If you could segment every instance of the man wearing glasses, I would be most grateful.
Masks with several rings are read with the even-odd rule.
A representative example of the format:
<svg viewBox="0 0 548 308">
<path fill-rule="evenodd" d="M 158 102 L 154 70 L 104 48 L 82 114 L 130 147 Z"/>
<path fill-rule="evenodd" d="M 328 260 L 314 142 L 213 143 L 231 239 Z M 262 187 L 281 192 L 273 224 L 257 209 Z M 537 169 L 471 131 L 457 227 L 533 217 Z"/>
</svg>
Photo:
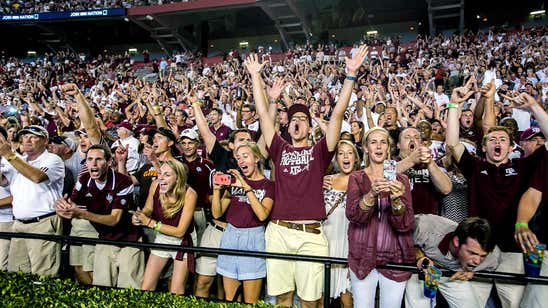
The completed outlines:
<svg viewBox="0 0 548 308">
<path fill-rule="evenodd" d="M 42 126 L 33 125 L 22 128 L 18 133 L 24 154 L 20 156 L 12 152 L 10 144 L 0 135 L 0 155 L 9 163 L 1 168 L 0 186 L 9 186 L 13 197 L 13 214 L 16 220 L 13 225 L 13 232 L 47 234 L 60 235 L 62 231 L 61 218 L 55 215 L 54 202 L 61 197 L 65 169 L 62 159 L 46 150 L 49 134 Z M 26 272 L 47 276 L 57 276 L 60 264 L 60 246 L 58 242 L 17 238 L 13 238 L 10 247 L 10 255 L 8 261 L 8 270 Z"/>
</svg>

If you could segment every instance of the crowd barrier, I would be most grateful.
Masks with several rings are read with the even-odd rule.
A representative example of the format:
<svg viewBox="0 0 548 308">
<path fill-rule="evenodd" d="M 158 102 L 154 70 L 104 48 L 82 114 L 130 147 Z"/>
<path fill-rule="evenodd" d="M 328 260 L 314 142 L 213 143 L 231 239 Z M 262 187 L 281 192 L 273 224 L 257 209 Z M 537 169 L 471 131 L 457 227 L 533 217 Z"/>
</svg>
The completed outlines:
<svg viewBox="0 0 548 308">
<path fill-rule="evenodd" d="M 4 232 L 0 232 L 0 237 L 5 239 L 18 238 L 36 239 L 60 242 L 62 247 L 62 251 L 67 252 L 70 245 L 74 245 L 78 246 L 84 244 L 101 244 L 142 248 L 150 248 L 164 250 L 177 250 L 187 252 L 193 252 L 211 255 L 232 255 L 300 261 L 323 263 L 324 267 L 324 294 L 329 294 L 330 288 L 330 269 L 333 264 L 338 264 L 347 265 L 347 259 L 330 257 L 288 254 L 264 252 L 235 250 L 229 249 L 198 247 L 183 247 L 176 245 L 150 243 L 127 241 L 113 241 L 94 238 L 26 233 Z M 523 284 L 531 283 L 542 284 L 548 284 L 548 276 L 532 277 L 514 273 L 498 272 L 475 272 L 473 280 L 493 280 L 502 281 L 506 283 Z M 387 264 L 377 267 L 388 269 L 406 271 L 414 273 L 418 273 L 417 267 L 413 264 Z M 441 269 L 443 276 L 451 276 L 454 272 L 450 270 Z M 62 266 L 68 266 L 68 253 L 65 253 Z M 329 297 L 324 295 L 324 307 L 329 307 Z"/>
</svg>

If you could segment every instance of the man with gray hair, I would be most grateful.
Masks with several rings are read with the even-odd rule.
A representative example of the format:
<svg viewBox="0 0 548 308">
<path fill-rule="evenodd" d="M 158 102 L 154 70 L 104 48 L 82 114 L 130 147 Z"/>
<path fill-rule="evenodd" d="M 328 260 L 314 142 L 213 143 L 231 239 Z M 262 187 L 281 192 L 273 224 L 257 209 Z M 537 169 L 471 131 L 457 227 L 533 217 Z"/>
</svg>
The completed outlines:
<svg viewBox="0 0 548 308">
<path fill-rule="evenodd" d="M 12 228 L 13 232 L 61 235 L 62 231 L 61 218 L 55 215 L 54 202 L 61 196 L 65 174 L 63 161 L 57 155 L 50 153 L 46 150 L 49 134 L 43 127 L 36 125 L 31 125 L 25 127 L 18 132 L 24 154 L 20 156 L 12 151 L 11 146 L 4 137 L 0 135 L 0 155 L 9 163 L 1 168 L 0 186 L 9 186 L 13 199 L 12 204 L 15 221 Z M 10 253 L 8 261 L 8 270 L 26 272 L 47 276 L 57 276 L 60 265 L 60 244 L 53 241 L 13 238 L 10 245 Z"/>
</svg>

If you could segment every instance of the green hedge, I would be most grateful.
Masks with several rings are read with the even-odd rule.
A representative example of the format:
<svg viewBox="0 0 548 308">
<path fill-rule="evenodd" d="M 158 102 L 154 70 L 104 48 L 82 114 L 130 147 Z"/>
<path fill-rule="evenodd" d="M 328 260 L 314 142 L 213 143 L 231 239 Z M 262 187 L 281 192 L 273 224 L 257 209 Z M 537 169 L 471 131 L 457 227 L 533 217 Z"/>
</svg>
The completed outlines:
<svg viewBox="0 0 548 308">
<path fill-rule="evenodd" d="M 9 273 L 0 271 L 0 297 L 1 307 L 33 308 L 44 307 L 144 307 L 175 307 L 179 308 L 188 307 L 204 308 L 209 307 L 239 308 L 244 307 L 275 307 L 268 304 L 262 303 L 251 305 L 209 302 L 189 296 L 180 296 L 159 292 L 146 292 L 130 289 L 113 289 L 92 287 L 88 288 L 80 286 L 71 280 L 49 278 L 19 273 Z"/>
</svg>

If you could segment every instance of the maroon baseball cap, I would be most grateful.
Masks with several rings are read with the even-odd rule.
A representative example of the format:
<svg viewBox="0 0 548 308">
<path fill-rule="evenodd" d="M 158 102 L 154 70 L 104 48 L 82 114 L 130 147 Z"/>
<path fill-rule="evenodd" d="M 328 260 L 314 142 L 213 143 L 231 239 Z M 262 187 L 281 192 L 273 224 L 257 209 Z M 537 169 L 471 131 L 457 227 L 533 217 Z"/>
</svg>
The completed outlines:
<svg viewBox="0 0 548 308">
<path fill-rule="evenodd" d="M 131 123 L 126 120 L 123 121 L 119 124 L 116 126 L 119 128 L 125 128 L 130 131 L 133 131 L 133 127 Z"/>
<path fill-rule="evenodd" d="M 522 132 L 522 133 L 520 137 L 520 141 L 526 141 L 536 136 L 540 136 L 543 138 L 545 138 L 539 127 L 531 127 Z"/>
<path fill-rule="evenodd" d="M 309 110 L 309 109 L 306 105 L 298 103 L 296 103 L 289 107 L 287 111 L 288 113 L 288 118 L 290 122 L 292 118 L 295 113 L 300 112 L 304 113 L 308 118 L 309 125 L 311 125 L 311 116 Z"/>
</svg>

